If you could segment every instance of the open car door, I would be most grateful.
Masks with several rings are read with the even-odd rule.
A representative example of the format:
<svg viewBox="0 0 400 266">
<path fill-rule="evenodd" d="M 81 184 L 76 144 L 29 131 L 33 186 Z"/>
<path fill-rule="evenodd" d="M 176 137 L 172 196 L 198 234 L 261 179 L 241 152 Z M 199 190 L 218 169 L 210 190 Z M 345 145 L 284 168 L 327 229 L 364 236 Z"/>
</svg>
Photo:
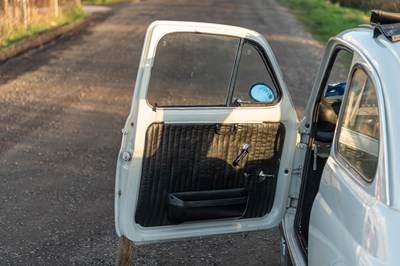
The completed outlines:
<svg viewBox="0 0 400 266">
<path fill-rule="evenodd" d="M 115 196 L 115 218 L 117 234 L 125 236 L 136 243 L 266 229 L 276 226 L 281 220 L 286 209 L 297 131 L 297 117 L 277 63 L 270 47 L 263 37 L 254 31 L 230 26 L 201 23 L 162 21 L 151 24 L 147 32 L 137 77 L 131 110 L 123 131 L 123 138 L 117 166 Z"/>
</svg>

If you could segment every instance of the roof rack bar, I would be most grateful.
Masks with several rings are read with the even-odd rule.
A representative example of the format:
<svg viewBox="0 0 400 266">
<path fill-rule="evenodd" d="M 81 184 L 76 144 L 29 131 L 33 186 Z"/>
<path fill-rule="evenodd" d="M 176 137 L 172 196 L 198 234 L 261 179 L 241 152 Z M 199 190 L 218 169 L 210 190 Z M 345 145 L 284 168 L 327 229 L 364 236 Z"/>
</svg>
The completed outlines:
<svg viewBox="0 0 400 266">
<path fill-rule="evenodd" d="M 371 24 L 387 24 L 400 23 L 400 13 L 389 12 L 385 11 L 377 10 L 372 10 L 372 12 L 370 20 Z"/>
</svg>

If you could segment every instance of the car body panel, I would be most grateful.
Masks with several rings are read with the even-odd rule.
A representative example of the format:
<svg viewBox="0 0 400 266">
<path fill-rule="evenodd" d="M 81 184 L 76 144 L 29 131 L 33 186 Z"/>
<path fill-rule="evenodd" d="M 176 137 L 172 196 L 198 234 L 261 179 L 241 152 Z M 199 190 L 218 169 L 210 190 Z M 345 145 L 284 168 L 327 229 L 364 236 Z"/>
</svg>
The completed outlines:
<svg viewBox="0 0 400 266">
<path fill-rule="evenodd" d="M 385 153 L 383 158 L 381 167 L 383 172 L 378 178 L 382 177 L 377 188 L 376 194 L 379 200 L 390 206 L 399 210 L 400 208 L 400 201 L 399 180 L 395 178 L 389 179 L 392 176 L 397 176 L 399 172 L 399 165 L 395 163 L 390 164 L 386 158 L 390 158 L 393 163 L 399 159 L 398 152 L 391 147 L 399 147 L 399 124 L 391 121 L 397 121 L 398 105 L 400 98 L 400 94 L 399 90 L 395 89 L 400 79 L 398 74 L 400 70 L 400 42 L 394 43 L 390 41 L 383 35 L 373 38 L 374 30 L 372 26 L 363 26 L 365 27 L 342 33 L 341 38 L 351 44 L 358 49 L 365 60 L 369 65 L 380 87 L 377 91 L 380 103 L 382 116 L 382 132 L 384 145 L 381 150 Z"/>
<path fill-rule="evenodd" d="M 398 237 L 393 237 L 399 234 L 398 226 L 389 226 L 394 221 L 399 221 L 398 210 L 398 196 L 396 175 L 398 165 L 391 163 L 387 158 L 398 158 L 394 151 L 391 147 L 398 145 L 398 137 L 393 138 L 394 134 L 398 136 L 398 123 L 391 123 L 387 121 L 397 121 L 393 116 L 396 105 L 392 103 L 399 100 L 398 90 L 393 90 L 394 83 L 398 83 L 399 77 L 394 71 L 398 73 L 400 64 L 399 57 L 400 52 L 398 43 L 392 43 L 383 36 L 373 38 L 373 27 L 365 26 L 363 28 L 347 31 L 332 39 L 329 43 L 341 43 L 354 51 L 355 55 L 353 65 L 361 65 L 373 81 L 377 92 L 380 120 L 380 141 L 378 165 L 377 173 L 372 183 L 366 183 L 341 159 L 334 145 L 323 173 L 319 190 L 313 205 L 310 221 L 308 256 L 309 265 L 393 265 L 399 262 L 399 254 L 391 248 L 398 245 Z M 336 136 L 333 143 L 337 143 Z"/>
</svg>

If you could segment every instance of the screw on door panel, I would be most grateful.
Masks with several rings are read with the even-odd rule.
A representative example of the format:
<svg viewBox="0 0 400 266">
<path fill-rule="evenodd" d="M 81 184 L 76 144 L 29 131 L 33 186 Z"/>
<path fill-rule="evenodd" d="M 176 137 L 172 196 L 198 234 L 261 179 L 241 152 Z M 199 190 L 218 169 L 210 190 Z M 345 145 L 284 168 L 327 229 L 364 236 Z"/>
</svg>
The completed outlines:
<svg viewBox="0 0 400 266">
<path fill-rule="evenodd" d="M 127 151 L 126 151 L 122 153 L 122 159 L 125 161 L 130 161 L 131 159 L 131 154 Z"/>
</svg>

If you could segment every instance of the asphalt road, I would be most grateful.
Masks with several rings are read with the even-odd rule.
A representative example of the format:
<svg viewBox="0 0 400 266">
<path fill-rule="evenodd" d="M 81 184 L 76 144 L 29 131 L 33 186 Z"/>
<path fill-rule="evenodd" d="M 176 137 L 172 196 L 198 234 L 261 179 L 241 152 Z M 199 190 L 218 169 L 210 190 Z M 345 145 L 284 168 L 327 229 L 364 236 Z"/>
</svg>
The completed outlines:
<svg viewBox="0 0 400 266">
<path fill-rule="evenodd" d="M 113 265 L 117 243 L 113 217 L 114 173 L 121 137 L 120 130 L 128 113 L 142 45 L 146 28 L 151 21 L 162 19 L 200 21 L 229 24 L 250 28 L 262 33 L 270 41 L 293 97 L 298 113 L 302 116 L 319 63 L 322 45 L 312 39 L 289 12 L 272 0 L 204 0 L 200 1 L 182 0 L 177 1 L 149 0 L 112 6 L 111 11 L 98 17 L 87 28 L 75 32 L 39 49 L 31 51 L 0 65 L 0 265 Z M 135 265 L 221 265 L 228 264 L 275 265 L 279 263 L 279 234 L 277 230 L 262 232 L 139 246 L 135 260 Z"/>
</svg>

